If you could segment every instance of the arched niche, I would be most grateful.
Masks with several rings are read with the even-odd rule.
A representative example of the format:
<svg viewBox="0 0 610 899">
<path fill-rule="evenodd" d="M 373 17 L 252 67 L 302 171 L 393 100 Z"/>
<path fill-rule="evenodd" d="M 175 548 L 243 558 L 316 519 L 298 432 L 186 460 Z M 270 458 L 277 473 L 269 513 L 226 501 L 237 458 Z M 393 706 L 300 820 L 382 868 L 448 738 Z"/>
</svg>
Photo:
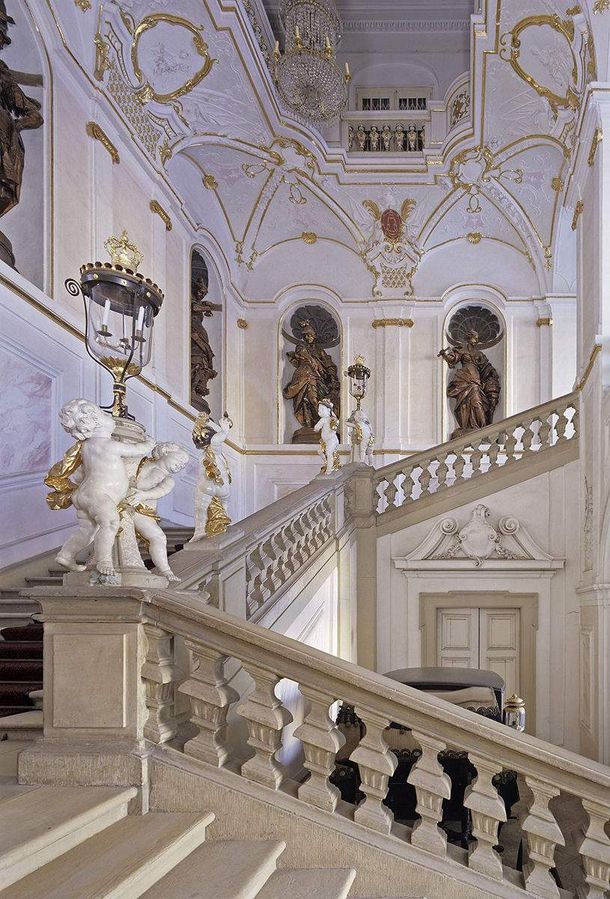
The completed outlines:
<svg viewBox="0 0 610 899">
<path fill-rule="evenodd" d="M 328 398 L 332 400 L 337 417 L 341 423 L 343 386 L 341 382 L 342 362 L 342 331 L 340 318 L 329 306 L 316 299 L 305 299 L 293 304 L 283 314 L 280 320 L 279 339 L 279 443 L 319 444 L 319 435 L 313 433 L 311 424 L 318 420 L 314 411 L 320 399 Z"/>
<path fill-rule="evenodd" d="M 460 295 L 446 310 L 441 338 L 443 347 L 451 347 L 462 334 L 464 338 L 469 330 L 477 330 L 481 335 L 480 348 L 499 377 L 499 390 L 498 401 L 490 423 L 497 422 L 506 417 L 508 385 L 507 370 L 507 327 L 505 318 L 498 305 L 493 300 L 489 291 L 482 292 L 474 288 L 461 290 Z M 461 368 L 459 364 L 453 369 L 443 362 L 442 393 L 442 408 L 443 440 L 449 440 L 459 425 L 454 413 L 457 399 L 447 396 L 447 388 Z"/>
<path fill-rule="evenodd" d="M 191 251 L 190 266 L 190 390 L 191 405 L 201 412 L 207 412 L 215 418 L 222 414 L 223 398 L 222 382 L 223 360 L 223 311 L 221 281 L 214 266 L 204 250 L 199 247 L 193 247 Z"/>
<path fill-rule="evenodd" d="M 29 100 L 41 105 L 39 111 L 43 119 L 42 126 L 25 128 L 11 138 L 5 131 L 0 149 L 14 163 L 20 153 L 18 144 L 21 139 L 23 152 L 23 165 L 18 203 L 0 218 L 0 229 L 11 243 L 16 269 L 34 285 L 44 290 L 46 286 L 46 253 L 53 254 L 53 246 L 45 247 L 47 229 L 49 186 L 52 166 L 51 151 L 51 81 L 46 52 L 25 3 L 8 2 L 7 13 L 15 22 L 8 26 L 9 45 L 0 50 L 0 59 L 9 69 L 2 72 L 7 87 L 3 91 L 5 98 L 11 94 L 11 79 L 16 85 L 12 102 L 5 100 L 3 113 L 7 120 L 30 120 L 33 109 L 25 112 Z M 6 169 L 10 163 L 6 162 L 0 168 Z M 6 254 L 4 260 L 10 262 Z"/>
</svg>

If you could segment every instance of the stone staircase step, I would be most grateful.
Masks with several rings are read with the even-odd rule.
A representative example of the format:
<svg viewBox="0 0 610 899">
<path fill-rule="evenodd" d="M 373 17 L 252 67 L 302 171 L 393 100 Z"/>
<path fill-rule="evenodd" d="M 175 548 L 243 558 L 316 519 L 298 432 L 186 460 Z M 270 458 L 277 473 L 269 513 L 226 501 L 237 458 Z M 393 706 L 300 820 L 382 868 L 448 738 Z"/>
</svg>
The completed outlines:
<svg viewBox="0 0 610 899">
<path fill-rule="evenodd" d="M 124 897 L 136 899 L 202 844 L 205 839 L 206 828 L 214 819 L 213 813 L 191 814 L 157 813 L 152 812 L 143 816 L 129 816 L 98 833 L 3 891 L 3 899 L 120 899 Z"/>
<path fill-rule="evenodd" d="M 42 642 L 34 641 L 0 640 L 0 660 L 5 659 L 12 659 L 29 660 L 42 659 L 43 651 L 43 647 Z"/>
<path fill-rule="evenodd" d="M 0 778 L 7 778 L 16 783 L 17 775 L 18 758 L 20 753 L 23 749 L 28 747 L 28 743 L 24 741 L 8 740 L 2 740 L 0 743 Z"/>
<path fill-rule="evenodd" d="M 274 873 L 266 884 L 257 895 L 257 899 L 344 899 L 348 897 L 351 885 L 357 873 L 354 869 L 282 869 Z"/>
<path fill-rule="evenodd" d="M 284 841 L 236 841 L 206 842 L 143 895 L 147 899 L 201 899 L 205 896 L 215 899 L 254 899 L 275 871 L 277 859 L 285 847 Z"/>
<path fill-rule="evenodd" d="M 42 680 L 42 659 L 13 658 L 7 659 L 0 658 L 0 681 L 4 683 L 20 681 L 23 682 L 31 680 L 41 682 Z"/>
<path fill-rule="evenodd" d="M 54 577 L 50 575 L 44 576 L 26 577 L 25 582 L 28 587 L 41 586 L 62 586 L 62 577 Z"/>
<path fill-rule="evenodd" d="M 0 717 L 0 741 L 31 740 L 36 738 L 42 735 L 43 727 L 43 710 L 35 708 L 27 711 L 17 713 L 2 717 Z"/>
<path fill-rule="evenodd" d="M 11 626 L 3 627 L 0 632 L 4 641 L 18 641 L 31 642 L 43 640 L 43 628 L 42 624 L 34 622 L 24 626 Z"/>
<path fill-rule="evenodd" d="M 68 851 L 123 818 L 127 815 L 129 801 L 137 795 L 137 788 L 93 787 L 54 787 L 42 786 L 37 790 L 29 791 L 2 802 L 2 828 L 0 832 L 0 890 L 7 887 Z"/>
</svg>

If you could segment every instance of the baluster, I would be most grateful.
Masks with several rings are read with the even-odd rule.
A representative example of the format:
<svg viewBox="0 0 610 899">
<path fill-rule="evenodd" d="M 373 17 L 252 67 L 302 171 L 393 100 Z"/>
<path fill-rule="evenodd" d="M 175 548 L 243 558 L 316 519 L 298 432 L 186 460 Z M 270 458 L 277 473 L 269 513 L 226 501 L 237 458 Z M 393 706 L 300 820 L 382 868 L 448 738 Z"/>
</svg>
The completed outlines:
<svg viewBox="0 0 610 899">
<path fill-rule="evenodd" d="M 275 688 L 282 678 L 268 670 L 255 665 L 248 664 L 243 666 L 254 681 L 255 689 L 237 709 L 238 714 L 246 720 L 249 733 L 248 743 L 255 751 L 255 755 L 241 766 L 242 775 L 252 780 L 277 790 L 281 784 L 284 776 L 283 767 L 273 758 L 281 745 L 283 728 L 292 721 L 292 716 L 275 694 Z"/>
<path fill-rule="evenodd" d="M 476 477 L 482 473 L 481 467 L 481 463 L 483 456 L 481 449 L 477 446 L 473 448 L 473 451 L 470 458 L 472 468 L 472 478 Z"/>
<path fill-rule="evenodd" d="M 535 434 L 534 433 L 531 428 L 531 423 L 524 427 L 524 432 L 521 439 L 524 454 L 528 454 L 531 449 Z"/>
<path fill-rule="evenodd" d="M 226 720 L 229 707 L 240 698 L 238 693 L 228 685 L 224 672 L 224 666 L 228 657 L 220 652 L 196 642 L 188 640 L 184 643 L 193 656 L 193 669 L 189 678 L 178 688 L 180 692 L 190 697 L 191 711 L 191 720 L 199 729 L 198 734 L 184 745 L 184 753 L 218 767 L 222 766 L 228 758 L 229 753 L 226 743 Z"/>
<path fill-rule="evenodd" d="M 419 484 L 422 492 L 421 496 L 429 494 L 429 489 L 432 476 L 428 468 L 423 466 L 421 473 L 419 477 Z"/>
<path fill-rule="evenodd" d="M 574 429 L 574 434 L 572 439 L 579 436 L 579 425 L 580 415 L 578 405 L 574 407 L 574 413 L 571 419 L 571 423 Z"/>
<path fill-rule="evenodd" d="M 500 857 L 493 847 L 497 844 L 498 828 L 500 822 L 506 822 L 507 818 L 505 806 L 492 782 L 492 778 L 501 770 L 501 765 L 477 754 L 469 753 L 469 760 L 477 771 L 477 777 L 465 792 L 464 806 L 472 812 L 473 834 L 477 842 L 469 847 L 469 867 L 496 880 L 503 880 L 502 863 Z"/>
<path fill-rule="evenodd" d="M 532 777 L 525 777 L 526 782 L 533 794 L 533 800 L 520 826 L 527 836 L 529 861 L 524 866 L 525 888 L 535 895 L 547 899 L 557 899 L 560 895 L 558 887 L 550 872 L 554 864 L 555 845 L 565 845 L 563 835 L 549 807 L 550 801 L 560 794 L 560 789 Z"/>
<path fill-rule="evenodd" d="M 490 445 L 488 450 L 489 466 L 490 471 L 494 469 L 498 466 L 498 456 L 500 452 L 500 447 L 498 443 L 496 438 L 491 438 Z"/>
<path fill-rule="evenodd" d="M 293 521 L 293 530 L 295 542 L 292 551 L 292 555 L 295 565 L 295 570 L 297 570 L 304 564 L 306 557 L 303 553 L 303 548 L 305 540 L 305 532 L 304 532 L 301 520 L 298 518 Z"/>
<path fill-rule="evenodd" d="M 438 754 L 446 748 L 444 742 L 419 732 L 413 731 L 413 736 L 422 747 L 422 754 L 412 769 L 408 777 L 408 782 L 415 787 L 417 798 L 416 812 L 422 817 L 414 826 L 411 836 L 411 844 L 440 856 L 446 856 L 447 835 L 438 826 L 442 818 L 442 804 L 444 799 L 449 799 L 451 794 L 451 780 L 444 772 L 438 760 Z"/>
<path fill-rule="evenodd" d="M 329 708 L 334 698 L 311 687 L 299 686 L 300 692 L 311 703 L 310 708 L 302 724 L 295 730 L 294 735 L 302 741 L 305 759 L 305 766 L 310 773 L 309 779 L 298 788 L 299 798 L 321 809 L 334 812 L 341 792 L 328 780 L 335 767 L 335 757 L 337 752 L 345 742 L 345 738 L 329 715 Z"/>
<path fill-rule="evenodd" d="M 269 596 L 273 596 L 278 588 L 281 586 L 281 580 L 276 573 L 277 561 L 276 550 L 272 534 L 264 542 L 261 548 L 265 555 L 265 561 L 266 565 L 264 578 L 262 582 L 263 587 L 267 590 Z"/>
<path fill-rule="evenodd" d="M 176 734 L 178 725 L 175 715 L 175 690 L 179 669 L 174 663 L 174 635 L 147 623 L 144 628 L 148 644 L 145 662 L 142 667 L 141 674 L 145 687 L 146 705 L 149 711 L 149 716 L 144 728 L 144 737 L 158 744 L 168 741 Z"/>
<path fill-rule="evenodd" d="M 405 470 L 405 478 L 402 484 L 402 488 L 404 495 L 403 502 L 411 502 L 414 497 L 414 492 L 418 481 L 414 473 L 415 469 L 411 467 L 407 470 Z"/>
<path fill-rule="evenodd" d="M 355 811 L 354 821 L 380 833 L 390 833 L 394 815 L 387 806 L 382 804 L 387 794 L 389 779 L 397 767 L 397 759 L 385 743 L 384 732 L 390 723 L 389 719 L 372 711 L 357 707 L 356 714 L 365 725 L 366 731 L 358 746 L 349 758 L 358 765 L 361 779 L 360 789 L 365 794 L 365 798 Z"/>
<path fill-rule="evenodd" d="M 550 417 L 550 413 L 548 417 L 541 421 L 540 427 L 538 432 L 541 445 L 541 449 L 545 449 L 549 443 L 549 436 L 551 432 L 551 425 L 548 420 Z"/>
<path fill-rule="evenodd" d="M 386 488 L 383 492 L 386 499 L 389 507 L 394 507 L 397 494 L 398 494 L 398 489 L 396 485 L 396 477 Z"/>
<path fill-rule="evenodd" d="M 606 892 L 610 886 L 610 841 L 605 831 L 605 826 L 610 817 L 610 812 L 608 807 L 596 802 L 582 799 L 582 804 L 589 818 L 588 826 L 584 829 L 583 839 L 579 847 L 579 851 L 582 858 L 587 890 L 581 894 L 589 899 L 604 899 Z"/>
<path fill-rule="evenodd" d="M 460 452 L 456 457 L 453 467 L 454 468 L 455 478 L 456 483 L 463 478 L 464 469 L 466 464 L 466 460 Z"/>
<path fill-rule="evenodd" d="M 446 485 L 447 475 L 449 471 L 449 468 L 446 461 L 447 459 L 447 454 L 443 454 L 441 457 L 441 460 L 436 472 L 436 476 L 438 481 L 438 489 L 440 489 Z"/>
<path fill-rule="evenodd" d="M 557 421 L 555 427 L 558 442 L 562 441 L 566 439 L 566 429 L 568 424 L 568 420 L 566 416 L 566 410 L 564 406 L 559 410 L 557 410 Z"/>
<path fill-rule="evenodd" d="M 505 464 L 508 464 L 514 461 L 514 455 L 517 442 L 514 432 L 510 432 L 506 434 L 506 438 L 504 446 L 505 453 L 507 458 Z"/>
<path fill-rule="evenodd" d="M 251 614 L 263 604 L 271 595 L 267 589 L 263 586 L 263 579 L 265 568 L 260 547 L 256 547 L 250 554 L 247 561 L 247 604 L 248 612 Z"/>
</svg>

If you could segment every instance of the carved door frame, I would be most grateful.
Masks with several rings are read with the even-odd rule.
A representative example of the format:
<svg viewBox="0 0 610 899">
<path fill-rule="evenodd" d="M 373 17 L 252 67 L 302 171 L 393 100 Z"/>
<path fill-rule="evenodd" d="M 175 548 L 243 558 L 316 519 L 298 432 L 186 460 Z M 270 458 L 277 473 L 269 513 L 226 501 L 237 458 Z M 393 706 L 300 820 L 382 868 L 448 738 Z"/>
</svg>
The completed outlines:
<svg viewBox="0 0 610 899">
<path fill-rule="evenodd" d="M 526 702 L 528 733 L 536 734 L 536 644 L 537 640 L 539 595 L 535 593 L 515 593 L 504 591 L 491 592 L 485 591 L 466 590 L 443 593 L 419 593 L 420 612 L 421 656 L 423 666 L 436 666 L 437 650 L 437 618 L 439 609 L 462 608 L 489 609 L 518 609 L 520 613 L 520 682 L 522 686 L 522 695 Z"/>
</svg>

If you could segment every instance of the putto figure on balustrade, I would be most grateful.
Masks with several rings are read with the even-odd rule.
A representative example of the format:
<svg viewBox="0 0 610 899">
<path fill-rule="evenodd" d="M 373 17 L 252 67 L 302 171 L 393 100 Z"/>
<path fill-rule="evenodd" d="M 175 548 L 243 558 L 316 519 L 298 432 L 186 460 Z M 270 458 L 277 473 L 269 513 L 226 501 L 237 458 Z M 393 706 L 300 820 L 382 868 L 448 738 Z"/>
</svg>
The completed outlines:
<svg viewBox="0 0 610 899">
<path fill-rule="evenodd" d="M 475 329 L 467 330 L 461 339 L 455 339 L 461 329 L 451 329 L 446 336 L 452 347 L 441 349 L 438 356 L 443 358 L 455 373 L 449 382 L 447 388 L 447 396 L 455 402 L 453 410 L 458 426 L 451 434 L 451 439 L 459 437 L 471 431 L 482 428 L 493 423 L 494 413 L 499 401 L 501 389 L 500 375 L 483 351 L 497 344 L 504 337 L 498 322 L 497 334 L 484 341 Z"/>
<path fill-rule="evenodd" d="M 320 451 L 323 461 L 321 473 L 329 474 L 340 469 L 339 446 L 339 440 L 337 432 L 339 423 L 334 413 L 332 402 L 327 397 L 318 404 L 318 413 L 319 419 L 315 427 L 315 431 L 320 434 Z"/>
<path fill-rule="evenodd" d="M 351 459 L 352 463 L 359 463 L 373 466 L 373 451 L 375 440 L 371 424 L 364 410 L 360 408 L 354 410 L 346 422 L 347 427 L 351 433 L 352 457 Z"/>
<path fill-rule="evenodd" d="M 223 450 L 233 424 L 226 411 L 216 424 L 206 413 L 202 413 L 196 420 L 192 435 L 195 446 L 204 451 L 200 473 L 196 489 L 194 514 L 195 520 L 195 531 L 190 543 L 204 538 L 223 534 L 231 523 L 227 510 L 227 505 L 231 490 L 232 477 L 229 465 Z"/>
<path fill-rule="evenodd" d="M 283 330 L 283 338 L 296 345 L 295 350 L 287 353 L 287 358 L 295 370 L 290 381 L 283 389 L 283 395 L 286 400 L 292 400 L 294 415 L 301 426 L 293 434 L 292 443 L 315 443 L 318 439 L 315 427 L 318 420 L 318 403 L 326 398 L 332 402 L 336 418 L 340 413 L 340 385 L 337 366 L 326 350 L 337 346 L 340 340 L 338 326 L 328 311 L 321 307 L 306 306 L 299 308 L 291 318 L 292 336 Z"/>
<path fill-rule="evenodd" d="M 131 444 L 111 439 L 117 421 L 95 404 L 82 398 L 66 403 L 60 412 L 60 420 L 64 430 L 79 442 L 66 453 L 63 460 L 52 467 L 44 482 L 54 490 L 46 499 L 50 507 L 56 509 L 75 506 L 79 528 L 65 541 L 56 558 L 57 563 L 72 571 L 84 571 L 87 566 L 77 563 L 76 556 L 93 542 L 93 562 L 102 583 L 117 577 L 113 561 L 113 547 L 120 525 L 119 504 L 127 497 L 130 483 L 124 459 L 143 457 L 153 449 L 155 442 L 148 440 Z"/>
</svg>

